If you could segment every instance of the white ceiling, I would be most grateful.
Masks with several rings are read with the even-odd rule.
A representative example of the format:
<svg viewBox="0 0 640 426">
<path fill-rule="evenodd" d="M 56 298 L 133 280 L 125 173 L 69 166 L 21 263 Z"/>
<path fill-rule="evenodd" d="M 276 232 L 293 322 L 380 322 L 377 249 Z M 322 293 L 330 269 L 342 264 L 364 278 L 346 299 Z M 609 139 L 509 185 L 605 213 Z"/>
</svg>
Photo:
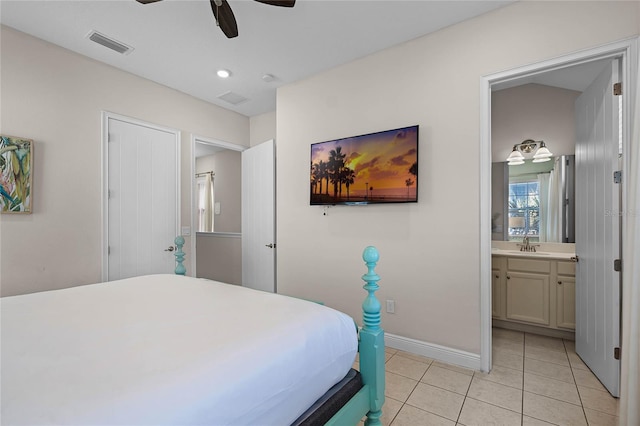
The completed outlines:
<svg viewBox="0 0 640 426">
<path fill-rule="evenodd" d="M 248 0 L 229 0 L 239 26 L 239 37 L 228 40 L 217 27 L 208 0 L 169 0 L 143 5 L 134 0 L 74 0 L 70 1 L 0 0 L 0 23 L 103 62 L 245 115 L 251 116 L 275 110 L 275 94 L 277 87 L 297 81 L 344 63 L 479 15 L 513 2 L 513 0 L 496 1 L 364 0 L 343 1 L 319 0 L 299 0 L 293 9 L 270 6 Z M 92 29 L 136 49 L 127 55 L 121 55 L 86 39 Z M 234 106 L 217 97 L 230 91 L 250 100 Z M 230 69 L 232 76 L 224 81 L 214 74 L 220 68 Z M 266 84 L 261 78 L 268 73 L 276 77 L 275 81 Z"/>
</svg>

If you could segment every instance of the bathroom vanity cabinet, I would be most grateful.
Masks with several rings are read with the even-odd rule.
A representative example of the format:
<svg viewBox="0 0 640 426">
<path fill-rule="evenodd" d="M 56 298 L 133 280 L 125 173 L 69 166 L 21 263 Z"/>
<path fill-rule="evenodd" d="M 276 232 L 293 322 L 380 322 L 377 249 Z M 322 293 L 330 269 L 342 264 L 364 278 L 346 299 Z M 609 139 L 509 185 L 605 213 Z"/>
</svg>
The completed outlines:
<svg viewBox="0 0 640 426">
<path fill-rule="evenodd" d="M 537 257 L 533 254 L 529 256 L 492 255 L 492 314 L 494 319 L 508 322 L 571 332 L 575 330 L 575 263 L 571 260 L 553 258 L 549 255 L 541 255 Z"/>
</svg>

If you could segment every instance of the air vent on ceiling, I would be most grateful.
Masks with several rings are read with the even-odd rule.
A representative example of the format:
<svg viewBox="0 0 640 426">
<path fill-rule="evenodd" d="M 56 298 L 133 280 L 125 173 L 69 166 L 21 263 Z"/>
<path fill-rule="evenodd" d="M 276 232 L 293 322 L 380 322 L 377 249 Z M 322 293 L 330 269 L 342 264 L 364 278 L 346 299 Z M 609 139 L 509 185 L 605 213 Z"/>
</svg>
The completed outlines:
<svg viewBox="0 0 640 426">
<path fill-rule="evenodd" d="M 240 104 L 249 100 L 249 99 L 243 96 L 238 94 L 231 91 L 228 91 L 218 96 L 218 98 L 234 105 L 236 105 Z"/>
<path fill-rule="evenodd" d="M 121 54 L 128 54 L 135 49 L 134 48 L 106 36 L 94 30 L 89 33 L 87 37 L 92 41 L 101 45 L 117 52 Z"/>
</svg>

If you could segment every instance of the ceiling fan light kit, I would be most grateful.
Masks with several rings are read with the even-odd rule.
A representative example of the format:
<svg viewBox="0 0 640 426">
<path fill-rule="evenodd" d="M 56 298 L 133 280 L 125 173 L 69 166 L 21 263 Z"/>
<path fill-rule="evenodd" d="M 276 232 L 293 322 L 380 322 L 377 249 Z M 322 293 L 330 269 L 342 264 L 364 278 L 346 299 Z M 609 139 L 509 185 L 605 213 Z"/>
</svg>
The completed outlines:
<svg viewBox="0 0 640 426">
<path fill-rule="evenodd" d="M 234 38 L 238 36 L 238 29 L 234 14 L 227 0 L 210 0 L 212 11 L 216 21 L 217 26 L 221 29 L 227 38 Z M 254 0 L 257 2 L 269 5 L 281 7 L 293 7 L 295 4 L 295 0 Z M 161 1 L 162 0 L 135 0 L 142 4 L 148 4 Z"/>
</svg>

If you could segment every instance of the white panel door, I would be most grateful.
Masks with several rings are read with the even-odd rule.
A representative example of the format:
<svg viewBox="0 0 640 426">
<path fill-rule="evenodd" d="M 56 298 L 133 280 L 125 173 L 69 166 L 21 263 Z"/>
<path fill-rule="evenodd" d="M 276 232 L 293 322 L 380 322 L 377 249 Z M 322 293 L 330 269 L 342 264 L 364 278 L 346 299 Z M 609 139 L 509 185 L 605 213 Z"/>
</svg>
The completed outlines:
<svg viewBox="0 0 640 426">
<path fill-rule="evenodd" d="M 576 205 L 576 253 L 579 258 L 576 269 L 576 351 L 613 396 L 619 396 L 620 362 L 614 358 L 614 348 L 620 346 L 620 273 L 614 270 L 614 260 L 620 258 L 620 185 L 614 183 L 613 176 L 619 165 L 619 97 L 613 96 L 613 83 L 620 81 L 618 60 L 613 60 L 585 92 L 575 102 L 576 124 L 576 174 L 575 183 Z"/>
<path fill-rule="evenodd" d="M 274 141 L 270 140 L 242 152 L 242 286 L 270 292 L 276 292 L 275 271 L 276 242 L 275 237 L 275 148 Z"/>
<path fill-rule="evenodd" d="M 178 134 L 109 117 L 107 126 L 109 142 L 107 143 L 108 159 L 108 277 L 109 281 L 147 274 L 166 273 L 173 273 L 175 266 L 173 243 L 178 231 L 178 181 L 177 177 L 178 145 Z"/>
</svg>

